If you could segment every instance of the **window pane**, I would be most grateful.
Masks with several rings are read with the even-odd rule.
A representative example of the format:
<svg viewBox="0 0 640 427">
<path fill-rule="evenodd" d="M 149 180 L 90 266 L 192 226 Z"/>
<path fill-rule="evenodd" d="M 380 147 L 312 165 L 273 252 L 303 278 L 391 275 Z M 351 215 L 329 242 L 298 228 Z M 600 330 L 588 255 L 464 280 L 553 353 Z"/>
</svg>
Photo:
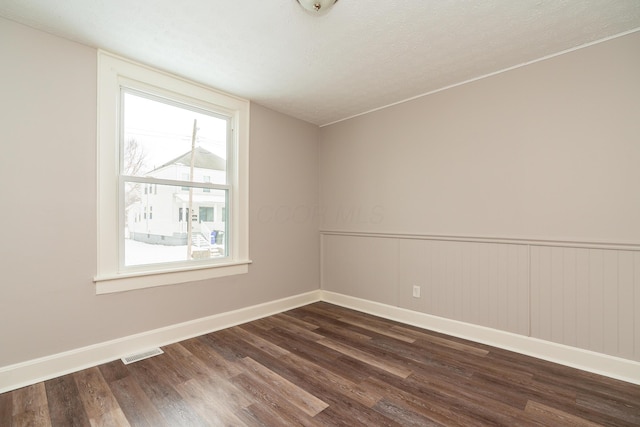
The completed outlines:
<svg viewBox="0 0 640 427">
<path fill-rule="evenodd" d="M 156 100 L 147 98 L 124 90 L 123 95 L 124 106 L 122 175 L 155 177 L 165 179 L 226 184 L 227 130 L 228 118 L 223 118 Z M 194 120 L 196 124 L 195 137 L 195 149 L 191 150 L 194 130 Z M 193 165 L 193 176 L 191 176 L 191 165 Z"/>
<path fill-rule="evenodd" d="M 125 181 L 125 191 L 124 266 L 220 258 L 227 256 L 226 240 L 227 234 L 226 222 L 217 219 L 214 212 L 226 209 L 226 190 L 212 190 L 205 194 L 200 187 L 194 187 L 189 191 L 184 191 L 178 186 L 154 185 L 155 192 L 142 193 L 145 184 Z"/>
</svg>

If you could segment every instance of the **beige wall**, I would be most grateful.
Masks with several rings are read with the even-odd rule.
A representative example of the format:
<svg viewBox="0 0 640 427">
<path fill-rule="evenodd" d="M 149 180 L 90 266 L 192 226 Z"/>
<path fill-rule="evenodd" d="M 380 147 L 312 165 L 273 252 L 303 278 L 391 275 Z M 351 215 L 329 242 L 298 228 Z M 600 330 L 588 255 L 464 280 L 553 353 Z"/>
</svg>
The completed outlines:
<svg viewBox="0 0 640 427">
<path fill-rule="evenodd" d="M 320 135 L 320 189 L 323 289 L 374 301 L 640 361 L 640 33 L 635 33 L 322 128 Z M 422 298 L 412 298 L 412 286 L 421 285 Z M 442 240 L 442 236 L 455 236 L 455 241 Z"/>
<path fill-rule="evenodd" d="M 349 230 L 577 240 L 640 243 L 640 101 L 640 33 L 629 35 L 349 120 L 321 129 L 321 205 L 324 213 L 321 228 Z"/>
<path fill-rule="evenodd" d="M 251 108 L 250 173 L 250 255 L 253 261 L 249 274 L 215 280 L 122 293 L 96 296 L 92 279 L 96 272 L 96 54 L 94 50 L 0 18 L 0 95 L 0 139 L 2 150 L 0 157 L 0 228 L 0 367 L 235 309 L 311 291 L 319 287 L 319 244 L 317 216 L 273 217 L 267 213 L 274 207 L 314 207 L 318 201 L 317 128 L 254 104 Z"/>
</svg>

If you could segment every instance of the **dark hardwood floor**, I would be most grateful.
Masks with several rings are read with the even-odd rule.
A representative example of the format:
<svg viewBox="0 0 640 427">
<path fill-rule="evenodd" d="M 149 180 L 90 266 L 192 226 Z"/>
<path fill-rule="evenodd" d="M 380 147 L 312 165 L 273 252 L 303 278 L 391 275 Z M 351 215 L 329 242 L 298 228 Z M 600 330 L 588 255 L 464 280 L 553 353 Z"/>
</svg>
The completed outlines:
<svg viewBox="0 0 640 427">
<path fill-rule="evenodd" d="M 0 395 L 0 426 L 239 426 L 428 426 L 451 425 L 640 426 L 640 386 L 577 370 L 487 346 L 400 324 L 325 303 L 317 303 L 280 314 L 164 347 L 165 354 L 127 365 L 116 361 Z"/>
</svg>

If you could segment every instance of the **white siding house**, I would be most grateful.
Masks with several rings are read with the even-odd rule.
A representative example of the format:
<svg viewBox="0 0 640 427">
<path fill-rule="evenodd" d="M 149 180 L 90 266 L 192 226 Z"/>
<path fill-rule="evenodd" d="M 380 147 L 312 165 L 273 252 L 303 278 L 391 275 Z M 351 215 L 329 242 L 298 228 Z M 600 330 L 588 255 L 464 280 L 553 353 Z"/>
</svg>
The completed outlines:
<svg viewBox="0 0 640 427">
<path fill-rule="evenodd" d="M 127 237 L 140 242 L 172 246 L 188 244 L 188 227 L 190 188 L 186 187 L 139 183 L 129 189 L 137 193 L 133 203 L 127 208 Z M 226 214 L 225 192 L 209 188 L 193 187 L 191 197 L 192 240 L 194 245 L 199 247 L 212 245 L 223 248 Z M 218 156 L 200 147 L 196 147 L 193 156 L 193 177 L 190 177 L 191 151 L 149 172 L 144 176 L 173 180 L 191 181 L 197 183 L 226 183 L 225 160 Z"/>
</svg>

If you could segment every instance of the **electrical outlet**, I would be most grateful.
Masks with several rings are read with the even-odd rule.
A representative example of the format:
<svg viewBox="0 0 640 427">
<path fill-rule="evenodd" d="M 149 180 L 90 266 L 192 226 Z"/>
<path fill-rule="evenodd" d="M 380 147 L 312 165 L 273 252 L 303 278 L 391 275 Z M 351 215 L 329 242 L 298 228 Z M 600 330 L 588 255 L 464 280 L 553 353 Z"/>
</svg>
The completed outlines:
<svg viewBox="0 0 640 427">
<path fill-rule="evenodd" d="M 420 286 L 414 285 L 413 288 L 413 297 L 416 298 L 420 298 L 420 294 L 421 290 Z"/>
</svg>

